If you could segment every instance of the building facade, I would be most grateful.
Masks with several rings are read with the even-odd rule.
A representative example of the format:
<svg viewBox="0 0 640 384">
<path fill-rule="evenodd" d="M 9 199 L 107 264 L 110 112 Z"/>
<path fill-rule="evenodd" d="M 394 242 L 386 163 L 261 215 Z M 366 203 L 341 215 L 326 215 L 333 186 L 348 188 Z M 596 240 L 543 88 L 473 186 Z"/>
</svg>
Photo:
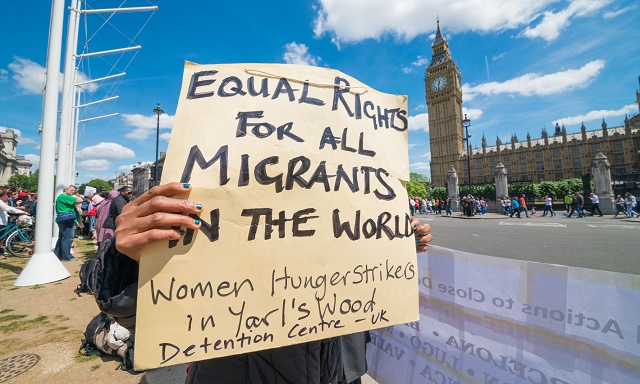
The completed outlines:
<svg viewBox="0 0 640 384">
<path fill-rule="evenodd" d="M 447 44 L 441 33 L 438 22 L 435 40 L 432 45 L 432 58 L 425 75 L 426 100 L 428 108 L 431 156 L 431 177 L 434 186 L 445 187 L 448 169 L 453 166 L 461 177 L 461 184 L 493 183 L 495 167 L 500 161 L 505 165 L 510 181 L 552 181 L 580 177 L 589 173 L 595 156 L 599 151 L 609 158 L 613 175 L 640 174 L 640 134 L 640 115 L 625 118 L 623 125 L 610 128 L 604 120 L 599 128 L 588 129 L 583 123 L 578 133 L 567 133 L 565 127 L 556 124 L 554 132 L 549 133 L 543 128 L 540 138 L 534 139 L 529 135 L 521 142 L 515 134 L 508 143 L 502 143 L 498 136 L 494 145 L 489 146 L 483 134 L 481 148 L 470 147 L 470 159 L 465 148 L 465 134 L 463 126 L 461 79 L 460 72 L 452 58 Z M 636 96 L 640 112 L 640 90 Z M 469 173 L 468 162 L 471 169 Z"/>
<path fill-rule="evenodd" d="M 0 185 L 7 185 L 9 178 L 15 174 L 22 174 L 28 176 L 30 175 L 31 164 L 24 156 L 16 155 L 16 150 L 18 142 L 18 137 L 14 130 L 8 128 L 6 131 L 0 134 Z"/>
</svg>

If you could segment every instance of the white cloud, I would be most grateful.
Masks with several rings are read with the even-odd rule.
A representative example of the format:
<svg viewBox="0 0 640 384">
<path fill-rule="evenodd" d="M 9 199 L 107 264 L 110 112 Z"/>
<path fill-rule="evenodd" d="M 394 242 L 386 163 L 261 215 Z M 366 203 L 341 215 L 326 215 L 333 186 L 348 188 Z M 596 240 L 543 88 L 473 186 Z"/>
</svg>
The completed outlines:
<svg viewBox="0 0 640 384">
<path fill-rule="evenodd" d="M 85 170 L 97 172 L 101 171 L 105 171 L 109 169 L 111 163 L 107 160 L 101 159 L 90 159 L 92 160 L 87 160 L 77 163 L 77 166 Z"/>
<path fill-rule="evenodd" d="M 404 74 L 408 74 L 412 72 L 412 68 L 408 67 L 404 67 L 401 69 Z"/>
<path fill-rule="evenodd" d="M 317 37 L 325 33 L 330 34 L 336 44 L 343 42 L 355 42 L 369 38 L 376 39 L 387 33 L 404 40 L 409 40 L 420 34 L 432 33 L 436 27 L 436 12 L 448 32 L 455 33 L 472 30 L 478 32 L 492 32 L 520 28 L 528 24 L 556 0 L 523 0 L 506 2 L 502 0 L 469 1 L 463 2 L 435 0 L 397 0 L 393 2 L 386 0 L 319 0 L 314 30 Z"/>
<path fill-rule="evenodd" d="M 506 56 L 508 54 L 505 52 L 503 52 L 497 55 L 492 56 L 492 61 L 496 61 Z"/>
<path fill-rule="evenodd" d="M 0 82 L 4 82 L 8 81 L 8 71 L 4 69 L 0 69 Z"/>
<path fill-rule="evenodd" d="M 14 128 L 10 128 L 2 126 L 0 126 L 0 132 L 4 133 L 7 129 L 11 129 L 16 133 L 17 137 L 18 145 L 23 144 L 35 144 L 35 141 L 32 139 L 23 137 L 21 130 Z"/>
<path fill-rule="evenodd" d="M 133 158 L 135 155 L 134 151 L 119 144 L 111 142 L 101 142 L 99 144 L 81 149 L 77 153 L 77 158 L 96 159 L 100 159 L 119 160 L 127 158 Z"/>
<path fill-rule="evenodd" d="M 478 120 L 483 115 L 483 111 L 479 109 L 476 109 L 463 107 L 462 109 L 463 115 L 466 115 L 468 119 L 473 120 Z"/>
<path fill-rule="evenodd" d="M 418 171 L 416 170 L 424 171 L 428 172 L 430 174 L 431 169 L 430 168 L 430 162 L 413 162 L 415 163 L 410 163 L 410 169 L 413 171 Z"/>
<path fill-rule="evenodd" d="M 292 42 L 285 45 L 285 52 L 283 55 L 283 59 L 286 63 L 291 64 L 317 65 L 321 58 L 313 55 L 308 52 L 308 47 L 304 44 L 297 44 L 296 42 Z"/>
<path fill-rule="evenodd" d="M 161 140 L 166 141 L 168 142 L 171 136 L 171 133 L 164 133 L 159 136 L 160 141 Z"/>
<path fill-rule="evenodd" d="M 620 9 L 616 11 L 605 12 L 603 15 L 604 18 L 607 19 L 613 18 L 622 14 L 628 13 L 633 10 L 637 8 L 635 5 L 632 5 L 627 7 Z"/>
<path fill-rule="evenodd" d="M 412 149 L 416 147 L 418 144 L 413 143 L 409 143 L 408 145 L 408 149 Z"/>
<path fill-rule="evenodd" d="M 32 172 L 39 168 L 40 156 L 37 154 L 25 154 L 24 157 L 31 162 L 32 166 L 31 168 L 31 172 Z"/>
<path fill-rule="evenodd" d="M 151 165 L 154 163 L 152 162 L 140 162 L 136 163 L 125 165 L 118 166 L 117 170 L 120 172 L 129 173 L 133 168 L 137 167 L 141 167 L 145 165 Z"/>
<path fill-rule="evenodd" d="M 557 120 L 557 123 L 567 125 L 579 124 L 583 122 L 591 121 L 595 120 L 599 120 L 610 117 L 620 117 L 626 114 L 630 114 L 634 113 L 637 109 L 637 104 L 629 104 L 617 110 L 599 110 L 591 111 L 585 114 L 569 117 L 564 117 Z M 552 123 L 555 124 L 555 121 Z"/>
<path fill-rule="evenodd" d="M 125 124 L 136 128 L 125 134 L 125 137 L 138 140 L 146 140 L 149 136 L 156 134 L 157 122 L 157 115 L 149 115 L 147 116 L 139 114 L 122 114 L 121 117 L 125 120 Z M 172 128 L 174 119 L 175 117 L 167 114 L 160 114 L 160 128 L 164 129 L 168 128 Z"/>
<path fill-rule="evenodd" d="M 419 158 L 426 158 L 426 161 L 431 161 L 431 152 L 429 152 L 416 156 Z"/>
<path fill-rule="evenodd" d="M 612 0 L 575 0 L 570 3 L 568 7 L 558 12 L 549 11 L 545 11 L 542 21 L 533 28 L 528 27 L 523 31 L 522 35 L 529 38 L 541 38 L 547 41 L 552 41 L 558 38 L 561 32 L 571 24 L 571 18 L 588 16 L 594 13 L 610 3 Z"/>
<path fill-rule="evenodd" d="M 535 73 L 528 73 L 513 79 L 502 82 L 491 82 L 473 86 L 466 84 L 463 87 L 464 100 L 469 101 L 479 94 L 487 95 L 504 94 L 517 94 L 523 96 L 543 96 L 560 93 L 572 90 L 586 87 L 601 71 L 605 65 L 605 61 L 601 60 L 594 60 L 577 69 L 571 69 L 550 74 L 542 75 Z"/>
<path fill-rule="evenodd" d="M 425 66 L 429 63 L 429 59 L 418 56 L 417 60 L 414 62 L 412 62 L 412 65 L 415 66 L 421 66 L 419 67 Z"/>
<path fill-rule="evenodd" d="M 25 91 L 29 94 L 42 94 L 44 91 L 46 69 L 39 64 L 28 59 L 15 56 L 13 62 L 8 65 L 9 69 L 13 72 L 12 78 L 16 83 L 17 87 Z M 90 92 L 94 92 L 98 89 L 98 85 L 95 82 L 82 87 Z M 88 80 L 87 76 L 80 72 L 78 72 L 76 82 L 82 82 Z M 62 90 L 64 76 L 61 72 L 59 75 L 58 90 L 60 93 Z"/>
<path fill-rule="evenodd" d="M 409 131 L 416 131 L 421 130 L 429 133 L 429 128 L 428 113 L 423 113 L 413 116 L 409 116 L 408 121 L 409 127 Z"/>
</svg>

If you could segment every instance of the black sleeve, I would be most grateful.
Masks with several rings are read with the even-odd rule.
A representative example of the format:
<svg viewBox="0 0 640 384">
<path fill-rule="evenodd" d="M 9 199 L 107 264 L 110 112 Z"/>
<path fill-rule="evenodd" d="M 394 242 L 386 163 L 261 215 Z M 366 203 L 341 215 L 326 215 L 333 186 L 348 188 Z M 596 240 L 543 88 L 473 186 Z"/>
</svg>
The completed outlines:
<svg viewBox="0 0 640 384">
<path fill-rule="evenodd" d="M 98 257 L 100 261 L 96 273 L 96 288 L 94 291 L 97 303 L 101 311 L 106 313 L 114 318 L 117 323 L 134 333 L 135 327 L 136 310 L 138 279 L 138 272 L 139 268 L 136 262 L 127 256 L 118 252 L 115 246 L 115 238 L 111 238 L 105 242 Z"/>
</svg>

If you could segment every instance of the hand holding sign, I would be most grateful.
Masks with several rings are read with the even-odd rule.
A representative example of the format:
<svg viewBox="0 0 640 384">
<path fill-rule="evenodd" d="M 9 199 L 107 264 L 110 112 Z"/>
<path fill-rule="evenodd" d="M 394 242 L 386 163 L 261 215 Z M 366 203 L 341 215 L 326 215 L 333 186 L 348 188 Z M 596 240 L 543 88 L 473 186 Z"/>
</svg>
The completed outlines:
<svg viewBox="0 0 640 384">
<path fill-rule="evenodd" d="M 411 220 L 412 226 L 414 229 L 414 234 L 416 242 L 416 251 L 419 253 L 426 252 L 428 249 L 428 243 L 432 241 L 433 239 L 432 235 L 430 234 L 431 228 L 429 224 L 420 224 L 419 220 L 415 218 Z"/>
<path fill-rule="evenodd" d="M 201 225 L 199 220 L 191 218 L 188 214 L 199 214 L 202 210 L 202 205 L 189 200 L 173 197 L 188 194 L 191 190 L 191 185 L 175 182 L 153 188 L 125 206 L 117 219 L 117 228 L 115 232 L 117 250 L 138 262 L 142 251 L 149 245 L 158 241 L 177 240 L 185 233 L 180 228 L 198 229 Z"/>
</svg>

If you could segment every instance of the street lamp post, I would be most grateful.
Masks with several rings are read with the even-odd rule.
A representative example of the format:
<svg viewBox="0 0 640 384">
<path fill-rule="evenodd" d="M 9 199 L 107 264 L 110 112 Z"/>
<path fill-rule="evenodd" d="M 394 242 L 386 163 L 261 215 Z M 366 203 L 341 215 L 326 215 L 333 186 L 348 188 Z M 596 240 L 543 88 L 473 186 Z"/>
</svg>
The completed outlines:
<svg viewBox="0 0 640 384">
<path fill-rule="evenodd" d="M 471 123 L 470 124 L 470 119 L 468 119 L 466 114 L 464 115 L 464 119 L 462 122 L 463 126 L 465 129 L 465 136 L 462 140 L 466 141 L 467 151 L 467 160 L 468 182 L 468 188 L 467 192 L 470 193 L 471 181 L 470 157 L 471 156 L 470 149 L 470 144 L 469 140 L 471 137 L 470 133 L 469 135 L 468 133 L 468 129 Z"/>
<path fill-rule="evenodd" d="M 154 186 L 159 185 L 158 176 L 158 172 L 159 150 L 159 121 L 160 115 L 164 113 L 164 112 L 160 107 L 160 103 L 157 103 L 157 107 L 152 111 L 157 114 L 157 119 L 156 142 L 156 146 L 154 176 Z"/>
</svg>

